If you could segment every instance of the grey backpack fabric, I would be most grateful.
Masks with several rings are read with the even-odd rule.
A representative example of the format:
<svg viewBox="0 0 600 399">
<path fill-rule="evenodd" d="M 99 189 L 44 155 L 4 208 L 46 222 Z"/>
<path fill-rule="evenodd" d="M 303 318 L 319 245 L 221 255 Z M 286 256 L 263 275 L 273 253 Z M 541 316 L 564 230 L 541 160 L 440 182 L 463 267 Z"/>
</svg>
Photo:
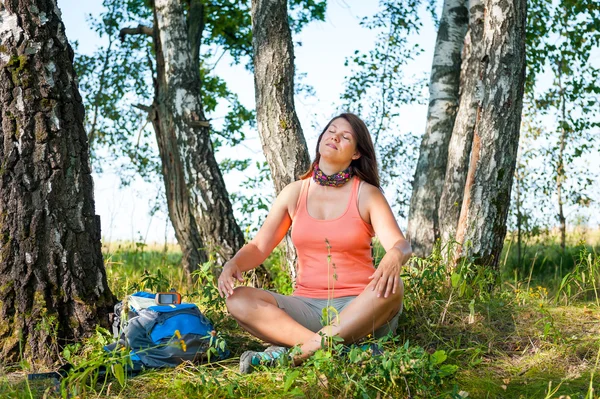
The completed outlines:
<svg viewBox="0 0 600 399">
<path fill-rule="evenodd" d="M 213 326 L 194 304 L 186 303 L 175 305 L 153 305 L 154 294 L 140 292 L 128 297 L 126 313 L 122 311 L 125 304 L 121 302 L 115 306 L 115 318 L 113 322 L 113 332 L 118 341 L 104 348 L 111 351 L 118 347 L 125 347 L 129 349 L 131 360 L 135 368 L 141 367 L 150 368 L 174 367 L 185 361 L 196 362 L 203 362 L 209 360 L 219 360 L 228 356 L 229 352 L 226 348 L 216 348 L 216 354 L 209 359 L 208 353 L 210 346 L 211 338 L 214 334 Z M 119 316 L 127 313 L 127 317 Z"/>
</svg>

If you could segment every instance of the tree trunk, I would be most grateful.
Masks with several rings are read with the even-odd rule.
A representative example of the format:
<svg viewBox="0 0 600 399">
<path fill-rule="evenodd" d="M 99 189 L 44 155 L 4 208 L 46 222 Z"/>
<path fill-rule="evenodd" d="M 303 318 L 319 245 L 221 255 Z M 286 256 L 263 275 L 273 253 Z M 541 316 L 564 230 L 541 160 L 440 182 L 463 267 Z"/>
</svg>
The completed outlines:
<svg viewBox="0 0 600 399">
<path fill-rule="evenodd" d="M 221 172 L 215 159 L 209 133 L 209 126 L 205 119 L 200 98 L 200 79 L 197 64 L 192 59 L 192 49 L 184 15 L 180 2 L 176 0 L 156 0 L 154 4 L 155 28 L 155 45 L 157 61 L 157 83 L 156 94 L 153 106 L 157 137 L 163 135 L 158 140 L 170 143 L 169 148 L 167 167 L 173 166 L 173 172 L 170 176 L 165 175 L 168 201 L 175 203 L 171 207 L 177 210 L 178 222 L 183 226 L 189 226 L 185 231 L 195 235 L 192 219 L 196 224 L 202 242 L 197 241 L 195 245 L 204 244 L 203 249 L 216 256 L 216 261 L 222 264 L 231 257 L 244 243 L 244 237 L 233 215 L 233 211 Z M 175 180 L 167 180 L 171 176 L 176 176 Z"/>
<path fill-rule="evenodd" d="M 482 90 L 482 95 L 476 122 L 470 161 L 461 213 L 456 233 L 457 241 L 462 245 L 460 255 L 475 258 L 475 262 L 497 270 L 506 230 L 506 222 L 510 201 L 510 194 L 515 167 L 519 138 L 525 75 L 525 46 L 526 0 L 485 0 L 484 23 L 480 82 Z"/>
<path fill-rule="evenodd" d="M 438 217 L 438 208 L 446 171 L 448 146 L 455 122 L 459 98 L 459 87 L 461 63 L 461 51 L 467 29 L 468 13 L 465 4 L 467 0 L 445 0 L 437 37 L 430 81 L 430 97 L 426 130 L 421 143 L 419 158 L 414 178 L 407 232 L 415 255 L 422 257 L 428 256 L 432 251 L 434 242 L 440 237 Z"/>
<path fill-rule="evenodd" d="M 188 284 L 193 283 L 192 273 L 198 269 L 198 265 L 208 260 L 204 245 L 190 205 L 182 164 L 178 151 L 177 138 L 173 135 L 167 134 L 162 128 L 159 111 L 160 105 L 155 97 L 150 118 L 156 135 L 161 161 L 161 165 L 169 215 L 172 224 L 174 228 L 176 238 L 182 252 L 182 267 L 186 273 Z"/>
<path fill-rule="evenodd" d="M 73 52 L 68 42 L 55 0 L 5 0 L 0 3 L 0 99 L 2 103 L 0 134 L 0 357 L 4 363 L 16 362 L 21 357 L 49 363 L 56 359 L 61 345 L 80 339 L 99 325 L 108 326 L 108 317 L 115 299 L 108 287 L 101 251 L 99 217 L 95 215 L 95 208 L 82 101 L 78 91 L 73 68 Z"/>
<path fill-rule="evenodd" d="M 447 167 L 438 210 L 441 240 L 444 244 L 451 245 L 451 240 L 455 238 L 465 187 L 465 183 L 468 169 L 474 131 L 477 118 L 478 106 L 482 92 L 479 86 L 481 51 L 483 35 L 483 0 L 469 0 L 469 26 L 463 49 L 460 82 L 460 103 L 448 149 Z"/>
<path fill-rule="evenodd" d="M 254 61 L 254 77 L 258 130 L 265 156 L 269 165 L 277 194 L 287 185 L 295 180 L 309 168 L 310 160 L 306 143 L 295 109 L 294 100 L 294 59 L 293 46 L 287 11 L 287 0 L 252 0 L 252 18 Z M 293 279 L 295 279 L 295 265 L 297 256 L 288 234 L 286 240 L 288 265 Z"/>
</svg>

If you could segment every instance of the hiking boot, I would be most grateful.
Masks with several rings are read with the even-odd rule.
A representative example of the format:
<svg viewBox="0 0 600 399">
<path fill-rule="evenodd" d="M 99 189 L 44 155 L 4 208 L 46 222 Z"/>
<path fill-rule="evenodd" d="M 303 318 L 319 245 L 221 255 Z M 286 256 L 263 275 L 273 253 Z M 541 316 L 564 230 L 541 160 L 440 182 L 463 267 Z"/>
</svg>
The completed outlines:
<svg viewBox="0 0 600 399">
<path fill-rule="evenodd" d="M 247 351 L 242 354 L 240 358 L 240 374 L 246 374 L 251 373 L 255 367 L 260 365 L 268 367 L 272 367 L 280 363 L 280 362 L 288 352 L 288 348 L 277 346 L 270 346 L 263 352 Z"/>
</svg>

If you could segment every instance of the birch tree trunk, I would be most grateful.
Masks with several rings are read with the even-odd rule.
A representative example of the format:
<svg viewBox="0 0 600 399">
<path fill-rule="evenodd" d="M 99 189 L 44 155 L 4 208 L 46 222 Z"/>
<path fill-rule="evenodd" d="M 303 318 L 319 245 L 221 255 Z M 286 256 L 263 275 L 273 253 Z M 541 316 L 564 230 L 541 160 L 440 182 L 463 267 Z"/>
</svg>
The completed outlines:
<svg viewBox="0 0 600 399">
<path fill-rule="evenodd" d="M 442 243 L 448 243 L 456 237 L 456 231 L 462 204 L 473 138 L 473 134 L 476 124 L 482 92 L 480 77 L 480 63 L 482 56 L 483 24 L 484 9 L 483 0 L 469 0 L 469 26 L 462 53 L 462 63 L 460 81 L 460 103 L 448 149 L 447 168 L 438 210 L 441 237 Z"/>
<path fill-rule="evenodd" d="M 0 357 L 4 363 L 17 362 L 21 357 L 49 363 L 55 361 L 61 345 L 80 339 L 99 325 L 108 326 L 108 316 L 115 299 L 108 287 L 101 251 L 100 219 L 95 214 L 92 177 L 89 162 L 87 137 L 83 127 L 84 110 L 75 79 L 73 67 L 73 52 L 68 42 L 55 0 L 0 0 L 0 99 L 2 103 L 0 119 Z"/>
<path fill-rule="evenodd" d="M 254 61 L 254 77 L 258 130 L 265 155 L 269 165 L 277 194 L 287 185 L 295 180 L 306 171 L 310 163 L 306 142 L 295 110 L 294 99 L 294 57 L 293 46 L 287 11 L 287 0 L 252 0 L 252 18 Z"/>
<path fill-rule="evenodd" d="M 200 80 L 198 67 L 192 56 L 192 45 L 199 46 L 200 33 L 190 28 L 190 37 L 180 2 L 176 0 L 155 0 L 154 5 L 155 27 L 155 45 L 157 61 L 157 77 L 153 121 L 159 141 L 165 143 L 169 153 L 162 155 L 163 168 L 172 168 L 172 173 L 164 176 L 172 221 L 179 226 L 180 231 L 195 238 L 197 230 L 200 237 L 193 245 L 201 245 L 200 249 L 216 254 L 218 263 L 225 263 L 244 243 L 244 237 L 233 215 L 233 211 L 221 172 L 215 159 L 209 133 L 209 126 L 205 119 L 200 97 Z M 189 264 L 190 272 L 196 264 Z M 185 240 L 183 245 L 190 245 Z"/>
<path fill-rule="evenodd" d="M 295 109 L 294 100 L 294 56 L 292 38 L 288 21 L 287 0 L 252 0 L 252 18 L 254 61 L 254 77 L 258 130 L 265 156 L 269 165 L 277 194 L 287 185 L 295 180 L 309 168 L 310 160 L 306 143 Z M 288 234 L 286 238 L 286 248 L 288 264 L 291 276 L 295 281 L 295 264 L 298 257 Z"/>
<path fill-rule="evenodd" d="M 458 242 L 462 244 L 460 255 L 475 258 L 477 263 L 497 269 L 499 258 L 506 232 L 506 222 L 510 201 L 510 194 L 516 161 L 519 138 L 525 76 L 525 48 L 526 0 L 484 0 L 484 25 L 480 79 L 482 90 L 482 95 L 475 128 L 469 168 L 456 236 Z"/>
<path fill-rule="evenodd" d="M 440 236 L 440 229 L 438 219 L 438 208 L 446 171 L 448 146 L 455 122 L 459 99 L 459 89 L 461 61 L 461 51 L 467 29 L 468 15 L 465 0 L 445 0 L 437 37 L 430 82 L 430 95 L 426 131 L 423 137 L 413 184 L 407 231 L 415 256 L 427 257 L 432 251 L 434 243 Z"/>
</svg>

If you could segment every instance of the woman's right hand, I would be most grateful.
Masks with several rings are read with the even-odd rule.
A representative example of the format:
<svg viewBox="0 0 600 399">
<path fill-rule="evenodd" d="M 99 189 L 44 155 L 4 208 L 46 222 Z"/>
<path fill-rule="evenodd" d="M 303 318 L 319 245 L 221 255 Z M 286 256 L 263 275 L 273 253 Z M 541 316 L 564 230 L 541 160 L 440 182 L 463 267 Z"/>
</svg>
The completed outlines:
<svg viewBox="0 0 600 399">
<path fill-rule="evenodd" d="M 218 290 L 221 297 L 227 297 L 233 294 L 236 279 L 241 282 L 243 282 L 242 274 L 237 264 L 232 260 L 228 260 L 230 261 L 226 262 L 220 275 L 218 279 Z"/>
</svg>

